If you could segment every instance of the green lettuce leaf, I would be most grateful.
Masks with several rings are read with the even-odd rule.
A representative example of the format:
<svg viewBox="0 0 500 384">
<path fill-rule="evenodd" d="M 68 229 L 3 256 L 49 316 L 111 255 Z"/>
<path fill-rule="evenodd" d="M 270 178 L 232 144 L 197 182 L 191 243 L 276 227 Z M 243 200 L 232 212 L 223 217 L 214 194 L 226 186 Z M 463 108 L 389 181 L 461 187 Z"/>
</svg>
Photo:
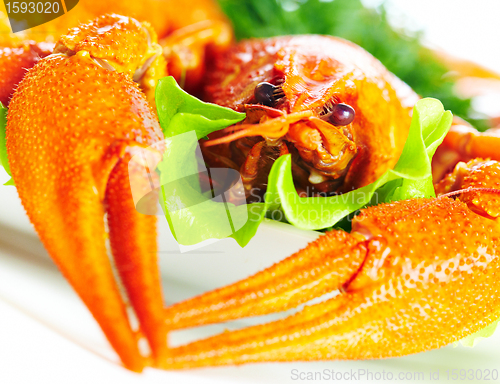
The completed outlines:
<svg viewBox="0 0 500 384">
<path fill-rule="evenodd" d="M 7 114 L 8 109 L 4 107 L 2 103 L 0 103 L 0 163 L 4 168 L 8 174 L 12 178 L 3 185 L 15 185 L 11 173 L 7 154 L 6 141 L 6 136 Z"/>
<path fill-rule="evenodd" d="M 246 205 L 236 206 L 217 196 L 202 193 L 198 175 L 200 170 L 196 154 L 198 140 L 213 132 L 234 124 L 244 119 L 246 115 L 217 105 L 203 102 L 188 94 L 180 88 L 172 77 L 167 77 L 159 81 L 156 91 L 156 100 L 159 118 L 167 143 L 163 158 L 159 165 L 161 190 L 160 201 L 172 233 L 178 242 L 183 245 L 193 245 L 205 240 L 233 237 L 241 246 L 245 246 L 254 235 L 258 225 L 255 221 L 260 222 L 265 212 L 265 204 Z"/>
<path fill-rule="evenodd" d="M 466 337 L 459 341 L 463 346 L 468 347 L 473 347 L 479 343 L 482 339 L 487 338 L 492 336 L 497 328 L 500 318 L 486 327 L 475 333 Z M 453 345 L 458 346 L 458 341 Z"/>
<path fill-rule="evenodd" d="M 209 103 L 205 103 L 190 95 L 180 88 L 172 76 L 168 76 L 160 80 L 156 89 L 155 94 L 159 119 L 165 138 L 169 138 L 186 132 L 195 131 L 199 140 L 211 133 L 234 124 L 244 119 L 246 115 L 224 107 Z"/>
</svg>

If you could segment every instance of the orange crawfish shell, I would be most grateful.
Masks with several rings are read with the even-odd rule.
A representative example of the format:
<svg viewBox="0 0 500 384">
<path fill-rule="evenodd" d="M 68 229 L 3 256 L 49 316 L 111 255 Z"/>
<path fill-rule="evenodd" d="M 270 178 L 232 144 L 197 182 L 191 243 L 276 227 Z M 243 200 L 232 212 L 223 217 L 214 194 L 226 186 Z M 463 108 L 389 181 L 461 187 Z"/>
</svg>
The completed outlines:
<svg viewBox="0 0 500 384">
<path fill-rule="evenodd" d="M 127 140 L 138 142 L 146 147 L 164 139 L 162 133 L 154 114 L 136 83 L 123 74 L 106 70 L 78 55 L 67 57 L 63 55 L 54 55 L 47 58 L 37 64 L 26 76 L 14 95 L 8 115 L 7 136 L 7 147 L 13 176 L 20 180 L 30 173 L 34 179 L 52 177 L 56 175 L 40 175 L 36 167 L 37 162 L 29 161 L 31 156 L 50 158 L 54 166 L 68 168 L 85 163 L 91 164 L 104 156 L 110 147 L 119 140 Z M 23 194 L 22 188 L 18 187 L 19 195 Z M 25 201 L 34 201 L 32 197 Z M 34 192 L 27 190 L 28 195 Z"/>
</svg>

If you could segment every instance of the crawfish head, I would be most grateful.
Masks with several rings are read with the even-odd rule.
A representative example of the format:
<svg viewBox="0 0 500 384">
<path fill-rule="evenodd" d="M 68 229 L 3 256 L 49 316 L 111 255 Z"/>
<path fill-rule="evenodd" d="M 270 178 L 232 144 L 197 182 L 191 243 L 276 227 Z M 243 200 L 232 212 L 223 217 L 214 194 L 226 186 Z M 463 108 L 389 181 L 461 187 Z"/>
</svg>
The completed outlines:
<svg viewBox="0 0 500 384">
<path fill-rule="evenodd" d="M 255 169 L 265 169 L 264 162 L 272 157 L 270 148 L 280 147 L 275 156 L 291 151 L 294 161 L 294 178 L 299 188 L 313 185 L 320 191 L 329 192 L 363 186 L 373 181 L 396 163 L 407 136 L 410 119 L 409 111 L 417 97 L 408 87 L 388 71 L 371 55 L 356 45 L 337 38 L 321 36 L 294 36 L 242 42 L 215 61 L 215 67 L 205 89 L 207 100 L 248 113 L 243 123 L 212 136 L 208 158 L 219 162 L 229 158 L 240 168 L 243 176 L 252 176 Z M 260 141 L 260 156 L 253 149 Z"/>
</svg>

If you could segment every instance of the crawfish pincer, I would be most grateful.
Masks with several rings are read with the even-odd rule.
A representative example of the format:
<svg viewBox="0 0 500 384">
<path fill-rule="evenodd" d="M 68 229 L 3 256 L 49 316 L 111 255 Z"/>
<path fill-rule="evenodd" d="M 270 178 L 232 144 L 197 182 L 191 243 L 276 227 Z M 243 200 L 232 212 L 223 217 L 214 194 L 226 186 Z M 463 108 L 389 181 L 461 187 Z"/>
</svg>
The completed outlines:
<svg viewBox="0 0 500 384">
<path fill-rule="evenodd" d="M 437 192 L 450 194 L 431 199 L 413 199 L 384 204 L 364 209 L 354 219 L 351 233 L 333 229 L 290 257 L 242 281 L 177 304 L 167 309 L 170 329 L 184 328 L 283 311 L 335 290 L 340 290 L 340 294 L 318 304 L 307 306 L 296 314 L 278 321 L 221 334 L 173 349 L 168 361 L 170 368 L 182 368 L 275 361 L 301 361 L 343 359 L 368 359 L 394 357 L 438 348 L 471 334 L 498 319 L 500 308 L 497 285 L 500 274 L 500 163 L 495 161 L 474 160 L 468 163 L 459 163 L 455 171 L 436 186 Z"/>
<path fill-rule="evenodd" d="M 11 171 L 21 200 L 28 215 L 50 255 L 97 320 L 111 344 L 129 369 L 140 371 L 150 362 L 139 351 L 139 340 L 147 339 L 154 361 L 164 361 L 167 355 L 166 334 L 160 278 L 157 266 L 155 217 L 142 215 L 136 211 L 130 191 L 130 182 L 139 183 L 148 179 L 139 168 L 129 171 L 129 160 L 139 148 L 148 147 L 162 141 L 163 135 L 156 116 L 145 96 L 132 79 L 134 73 L 158 51 L 154 33 L 148 25 L 124 16 L 106 15 L 72 30 L 60 39 L 51 55 L 43 59 L 28 72 L 16 91 L 9 108 L 6 138 Z M 132 327 L 106 251 L 105 214 L 109 228 L 109 240 L 117 270 L 140 324 L 138 328 Z M 160 152 L 151 156 L 162 157 Z"/>
</svg>

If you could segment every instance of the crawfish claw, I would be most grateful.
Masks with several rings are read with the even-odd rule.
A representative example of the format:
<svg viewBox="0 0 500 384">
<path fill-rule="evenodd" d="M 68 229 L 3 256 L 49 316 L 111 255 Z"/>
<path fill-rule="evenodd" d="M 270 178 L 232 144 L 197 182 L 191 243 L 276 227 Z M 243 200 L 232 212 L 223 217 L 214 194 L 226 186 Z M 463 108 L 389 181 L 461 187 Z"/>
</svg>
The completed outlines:
<svg viewBox="0 0 500 384">
<path fill-rule="evenodd" d="M 149 343 L 153 363 L 164 361 L 167 355 L 166 330 L 163 319 L 163 304 L 159 273 L 157 267 L 155 217 L 141 215 L 135 210 L 129 183 L 148 179 L 138 170 L 129 170 L 128 163 L 136 147 L 147 147 L 163 140 L 163 135 L 156 117 L 144 95 L 130 77 L 133 67 L 121 72 L 118 59 L 128 60 L 123 56 L 114 56 L 106 46 L 101 52 L 97 44 L 88 43 L 89 49 L 65 51 L 62 38 L 55 53 L 43 59 L 27 73 L 13 96 L 8 114 L 7 147 L 12 174 L 21 200 L 30 219 L 49 253 L 98 322 L 126 367 L 139 372 L 149 363 L 148 353 L 139 349 L 139 340 L 145 337 Z M 101 37 L 107 38 L 114 33 L 135 41 L 145 52 L 135 51 L 137 65 L 142 65 L 149 47 L 146 34 L 139 21 L 109 14 L 93 22 L 100 26 L 108 23 Z M 105 213 L 108 221 L 110 243 L 117 271 L 140 325 L 133 327 L 127 312 L 128 307 L 116 281 L 106 249 Z M 72 36 L 94 30 L 91 25 L 72 31 Z M 106 59 L 114 69 L 101 64 Z M 84 43 L 93 39 L 83 36 Z"/>
<path fill-rule="evenodd" d="M 213 322 L 218 313 L 205 314 L 207 309 L 220 313 L 223 320 L 279 311 L 288 308 L 276 299 L 274 290 L 264 291 L 266 281 L 287 271 L 288 291 L 293 293 L 324 284 L 327 269 L 332 273 L 344 270 L 345 275 L 336 278 L 344 283 L 340 294 L 319 304 L 308 306 L 294 315 L 275 322 L 224 333 L 173 349 L 167 361 L 170 368 L 182 368 L 273 361 L 386 358 L 404 355 L 441 347 L 477 331 L 495 320 L 500 312 L 500 301 L 497 296 L 497 282 L 500 277 L 499 258 L 500 231 L 499 224 L 489 201 L 500 203 L 500 197 L 492 190 L 500 188 L 500 163 L 492 161 L 467 163 L 467 175 L 462 177 L 460 188 L 488 187 L 493 189 L 481 200 L 473 190 L 468 190 L 456 200 L 446 197 L 406 200 L 364 209 L 354 220 L 352 233 L 341 235 L 340 231 L 331 231 L 282 263 L 236 284 L 175 305 L 166 312 L 189 325 L 200 325 Z M 350 237 L 349 242 L 362 253 L 354 257 L 354 268 L 349 270 L 350 260 L 341 252 L 325 260 L 318 257 L 318 244 L 338 246 L 333 240 L 339 236 Z M 489 214 L 481 215 L 470 209 L 470 204 L 487 206 Z M 305 257 L 314 257 L 309 266 L 301 264 Z M 281 298 L 283 302 L 294 295 L 285 292 Z M 224 300 L 231 301 L 229 305 L 217 305 Z M 290 300 L 294 307 L 299 300 Z M 341 263 L 335 263 L 337 256 Z"/>
</svg>

